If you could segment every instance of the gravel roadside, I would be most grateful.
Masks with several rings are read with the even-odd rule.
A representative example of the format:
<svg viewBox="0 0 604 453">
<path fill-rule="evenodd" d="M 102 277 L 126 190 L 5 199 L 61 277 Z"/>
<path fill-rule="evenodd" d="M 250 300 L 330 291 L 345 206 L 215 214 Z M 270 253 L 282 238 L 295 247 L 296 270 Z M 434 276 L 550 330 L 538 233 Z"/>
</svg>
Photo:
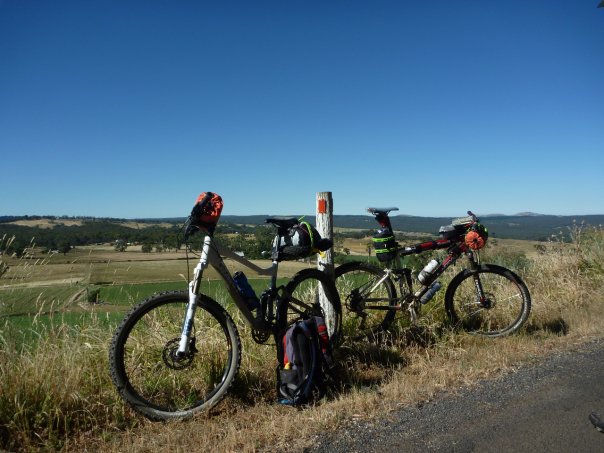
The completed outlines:
<svg viewBox="0 0 604 453">
<path fill-rule="evenodd" d="M 391 413 L 381 419 L 351 422 L 337 432 L 318 436 L 314 447 L 304 450 L 308 453 L 325 452 L 335 453 L 376 452 L 501 452 L 506 451 L 523 452 L 604 452 L 604 433 L 597 431 L 588 419 L 591 412 L 598 412 L 604 419 L 604 337 L 568 351 L 554 353 L 496 379 L 483 381 L 471 388 L 464 388 L 454 394 L 444 392 L 431 401 Z"/>
</svg>

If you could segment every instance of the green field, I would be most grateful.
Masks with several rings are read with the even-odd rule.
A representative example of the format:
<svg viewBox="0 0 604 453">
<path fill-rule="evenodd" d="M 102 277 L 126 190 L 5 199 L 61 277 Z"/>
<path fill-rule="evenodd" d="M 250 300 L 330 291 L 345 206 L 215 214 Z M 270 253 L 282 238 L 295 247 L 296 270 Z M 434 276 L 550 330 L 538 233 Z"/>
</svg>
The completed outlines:
<svg viewBox="0 0 604 453">
<path fill-rule="evenodd" d="M 43 327 L 61 321 L 69 325 L 86 324 L 94 314 L 94 322 L 103 317 L 117 322 L 129 308 L 153 294 L 165 291 L 187 291 L 187 281 L 198 258 L 194 255 L 188 265 L 183 252 L 143 254 L 139 248 L 133 247 L 128 252 L 117 252 L 108 246 L 92 247 L 81 247 L 65 255 L 46 256 L 42 255 L 18 259 L 5 257 L 10 270 L 0 277 L 0 324 L 5 330 L 24 331 L 36 327 Z M 208 268 L 204 273 L 202 292 L 226 306 L 231 304 L 225 285 L 212 268 Z M 294 272 L 309 265 L 301 263 L 283 263 L 280 267 L 280 284 L 284 283 Z M 253 288 L 258 295 L 268 286 L 267 277 L 258 277 L 251 271 L 246 273 Z M 227 260 L 227 267 L 233 272 L 243 267 Z M 269 267 L 270 261 L 255 262 L 262 267 Z"/>
<path fill-rule="evenodd" d="M 104 313 L 113 319 L 120 318 L 129 308 L 153 294 L 165 291 L 187 291 L 187 285 L 182 282 L 153 282 L 149 283 L 134 283 L 80 286 L 58 285 L 50 287 L 32 287 L 4 288 L 0 289 L 0 319 L 5 326 L 10 325 L 20 328 L 30 328 L 34 321 L 45 323 L 52 319 L 59 319 L 69 324 L 86 322 L 93 313 L 98 316 Z M 202 292 L 226 306 L 231 304 L 224 282 L 220 280 L 205 280 L 202 284 Z M 258 278 L 249 280 L 256 293 L 260 294 L 268 286 L 268 278 Z M 87 300 L 89 292 L 96 296 L 94 303 Z M 287 279 L 280 279 L 277 283 L 282 284 Z"/>
</svg>

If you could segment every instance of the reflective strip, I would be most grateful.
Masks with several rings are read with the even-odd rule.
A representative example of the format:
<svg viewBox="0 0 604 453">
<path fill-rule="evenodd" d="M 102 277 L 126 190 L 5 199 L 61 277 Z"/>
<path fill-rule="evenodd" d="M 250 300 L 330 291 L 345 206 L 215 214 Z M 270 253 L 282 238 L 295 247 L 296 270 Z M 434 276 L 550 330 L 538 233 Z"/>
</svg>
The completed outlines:
<svg viewBox="0 0 604 453">
<path fill-rule="evenodd" d="M 377 254 L 386 253 L 390 253 L 396 250 L 397 249 L 388 249 L 384 248 L 386 249 L 376 249 L 375 252 Z"/>
<path fill-rule="evenodd" d="M 394 239 L 394 237 L 392 235 L 391 237 L 385 238 L 372 238 L 373 242 L 384 242 L 393 241 Z"/>
<path fill-rule="evenodd" d="M 313 229 L 309 223 L 305 221 L 302 221 L 301 224 L 305 225 L 309 233 L 309 234 L 311 241 L 310 247 L 313 248 L 314 246 L 314 239 L 312 229 L 313 231 Z"/>
</svg>

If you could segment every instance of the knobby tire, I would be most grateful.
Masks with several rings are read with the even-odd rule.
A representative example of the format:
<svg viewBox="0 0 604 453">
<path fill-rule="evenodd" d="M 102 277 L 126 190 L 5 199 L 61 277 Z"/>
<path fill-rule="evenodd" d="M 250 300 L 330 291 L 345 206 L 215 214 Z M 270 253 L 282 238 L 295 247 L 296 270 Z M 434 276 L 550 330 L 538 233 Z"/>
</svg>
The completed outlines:
<svg viewBox="0 0 604 453">
<path fill-rule="evenodd" d="M 471 333 L 493 337 L 505 336 L 518 331 L 527 320 L 531 310 L 531 300 L 529 290 L 520 277 L 510 270 L 500 266 L 488 264 L 481 264 L 476 270 L 466 269 L 462 271 L 451 280 L 445 295 L 445 306 L 450 322 L 455 326 L 463 329 Z M 475 281 L 478 277 L 487 298 L 487 304 L 482 303 L 478 298 Z"/>
<path fill-rule="evenodd" d="M 116 331 L 111 342 L 109 357 L 111 377 L 120 395 L 136 411 L 153 420 L 183 419 L 211 408 L 223 398 L 231 386 L 240 366 L 241 358 L 241 341 L 234 322 L 227 312 L 215 301 L 204 295 L 199 295 L 192 334 L 192 351 L 188 357 L 180 358 L 175 355 L 188 301 L 188 291 L 157 294 L 140 303 L 129 312 Z"/>
<path fill-rule="evenodd" d="M 307 319 L 311 316 L 325 316 L 331 343 L 334 345 L 339 342 L 342 319 L 342 313 L 340 299 L 334 283 L 326 273 L 317 269 L 308 268 L 296 273 L 285 287 L 285 296 L 281 301 L 277 311 L 277 324 L 279 332 L 283 333 L 289 326 L 302 319 Z M 320 307 L 320 290 L 325 295 L 322 299 L 328 306 Z"/>
</svg>

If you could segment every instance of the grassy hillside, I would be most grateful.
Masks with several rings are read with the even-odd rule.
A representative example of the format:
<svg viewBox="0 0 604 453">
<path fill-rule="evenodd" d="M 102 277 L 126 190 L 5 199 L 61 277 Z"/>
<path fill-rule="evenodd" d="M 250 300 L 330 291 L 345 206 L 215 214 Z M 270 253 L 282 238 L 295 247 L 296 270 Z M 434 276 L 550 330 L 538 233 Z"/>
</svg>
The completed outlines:
<svg viewBox="0 0 604 453">
<path fill-rule="evenodd" d="M 137 220 L 77 218 L 29 217 L 0 217 L 0 239 L 3 235 L 23 237 L 28 243 L 34 236 L 38 244 L 56 242 L 65 239 L 70 241 L 72 245 L 85 245 L 100 242 L 108 242 L 118 239 L 139 242 L 149 239 L 157 240 L 172 235 L 176 237 L 185 218 L 169 219 L 141 219 Z M 587 225 L 596 226 L 604 224 L 604 215 L 565 216 L 543 215 L 528 215 L 506 216 L 486 216 L 480 219 L 489 229 L 491 237 L 534 240 L 544 241 L 561 234 L 569 239 L 569 230 L 578 225 Z M 391 218 L 393 226 L 397 231 L 425 233 L 437 236 L 440 226 L 450 224 L 452 217 L 424 217 L 393 215 Z M 379 227 L 371 215 L 335 215 L 334 220 L 334 228 L 341 229 L 374 230 Z M 219 224 L 219 231 L 227 232 L 240 230 L 234 225 L 254 226 L 265 225 L 266 215 L 239 216 L 223 215 Z M 306 220 L 315 223 L 315 216 L 304 216 Z"/>
<path fill-rule="evenodd" d="M 184 271 L 178 252 L 172 256 L 152 255 L 158 262 L 152 263 L 138 251 L 118 252 L 111 250 L 81 252 L 76 258 L 57 256 L 57 262 L 32 259 L 10 260 L 10 269 L 0 280 L 0 450 L 17 451 L 284 451 L 292 448 L 291 439 L 296 438 L 295 452 L 304 449 L 318 432 L 335 430 L 352 421 L 386 415 L 400 406 L 419 404 L 443 390 L 473 385 L 479 379 L 516 369 L 519 365 L 549 351 L 565 348 L 603 335 L 604 319 L 599 315 L 604 308 L 604 232 L 600 229 L 574 228 L 571 243 L 549 243 L 545 248 L 521 241 L 499 242 L 485 250 L 484 259 L 511 267 L 525 279 L 532 295 L 533 311 L 521 334 L 499 339 L 478 338 L 443 327 L 441 294 L 426 306 L 419 324 L 409 329 L 404 322 L 382 343 L 349 343 L 336 353 L 342 370 L 328 397 L 318 405 L 299 410 L 279 406 L 275 401 L 274 347 L 253 344 L 250 330 L 233 311 L 244 345 L 241 372 L 229 397 L 209 413 L 182 423 L 151 423 L 133 413 L 119 400 L 108 375 L 107 351 L 112 331 L 125 311 L 136 300 L 152 291 L 182 284 L 177 274 Z M 102 303 L 89 303 L 87 287 L 100 287 Z M 174 275 L 174 283 L 148 281 L 168 273 Z M 223 303 L 228 301 L 217 291 L 215 297 Z M 78 282 L 63 281 L 77 276 Z"/>
<path fill-rule="evenodd" d="M 481 218 L 481 222 L 488 228 L 491 237 L 538 240 L 546 240 L 557 234 L 562 233 L 569 237 L 569 229 L 578 224 L 583 224 L 597 226 L 604 223 L 604 215 L 576 216 L 526 215 L 528 216 L 490 216 Z M 450 224 L 452 217 L 425 217 L 403 216 L 392 216 L 391 220 L 394 229 L 409 232 L 419 232 L 437 235 L 440 226 Z M 334 221 L 335 226 L 364 229 L 374 229 L 378 225 L 371 216 L 335 216 Z"/>
</svg>

